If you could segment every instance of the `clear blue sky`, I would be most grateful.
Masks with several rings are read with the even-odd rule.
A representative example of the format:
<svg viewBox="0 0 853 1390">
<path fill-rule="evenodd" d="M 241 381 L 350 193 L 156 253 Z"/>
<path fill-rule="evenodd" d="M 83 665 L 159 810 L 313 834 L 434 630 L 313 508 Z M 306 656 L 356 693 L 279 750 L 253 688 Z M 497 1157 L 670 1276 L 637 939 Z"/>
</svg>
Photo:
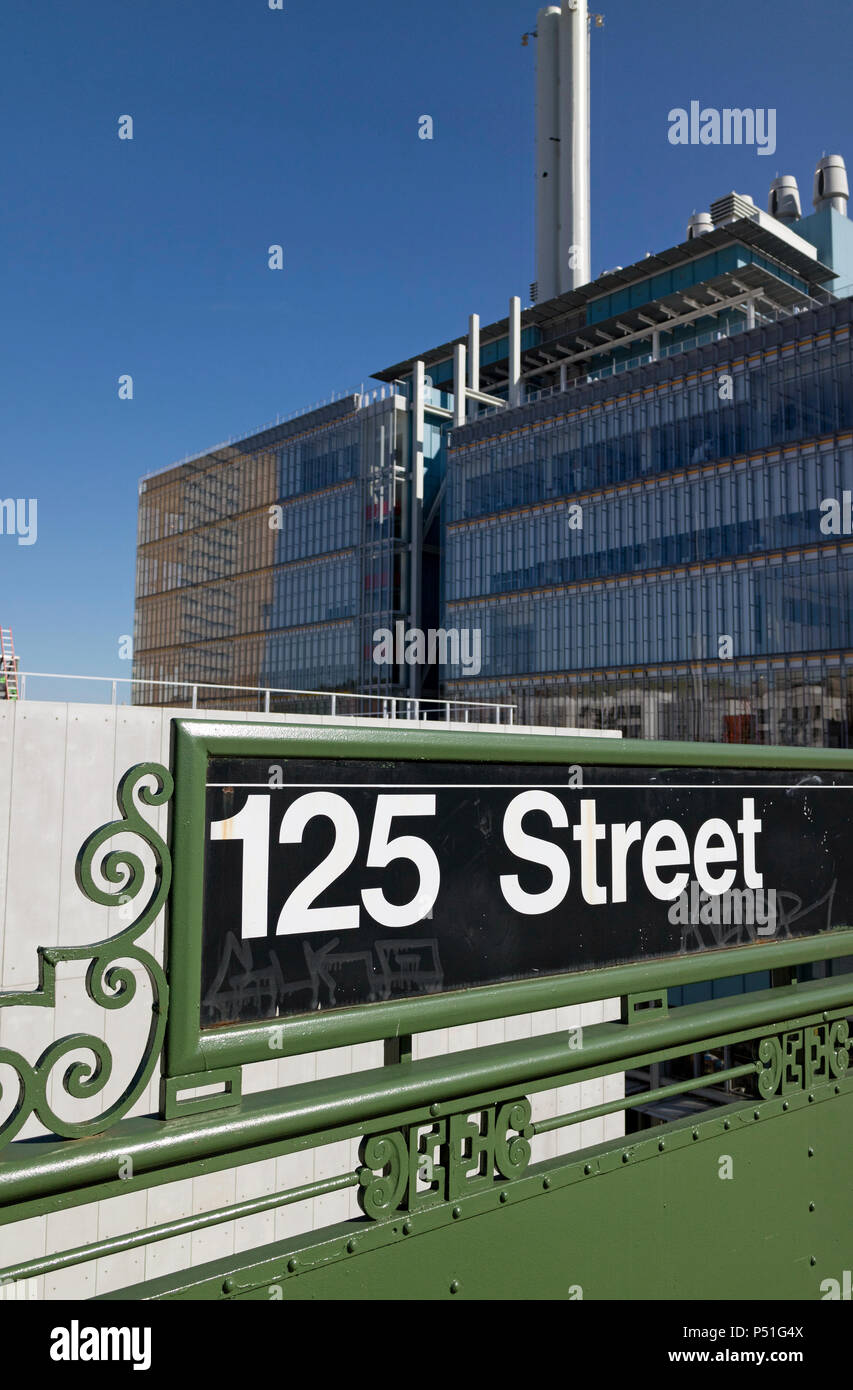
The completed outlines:
<svg viewBox="0 0 853 1390">
<path fill-rule="evenodd" d="M 0 271 L 2 443 L 0 497 L 38 498 L 38 540 L 30 547 L 0 535 L 0 623 L 12 626 L 24 668 L 128 676 L 117 641 L 132 630 L 137 483 L 140 476 L 367 379 L 372 372 L 464 331 L 469 311 L 499 318 L 513 292 L 527 301 L 533 265 L 534 46 L 521 47 L 521 33 L 536 26 L 536 4 L 524 0 L 286 3 L 284 11 L 270 11 L 267 0 L 8 0 L 0 23 Z M 600 0 L 607 24 L 592 35 L 593 274 L 681 241 L 688 215 L 734 187 L 765 206 L 768 184 L 777 173 L 795 173 L 809 212 L 814 164 L 824 151 L 853 156 L 849 62 L 853 29 L 849 0 L 808 8 L 798 0 L 648 0 Z M 778 153 L 762 158 L 752 148 L 672 147 L 667 140 L 667 112 L 696 99 L 709 106 L 776 107 Z M 284 245 L 284 272 L 267 269 L 267 247 Z M 118 377 L 133 374 L 134 401 L 118 400 Z M 435 119 L 434 141 L 417 139 L 421 114 Z M 118 117 L 134 118 L 134 140 L 118 140 Z"/>
</svg>

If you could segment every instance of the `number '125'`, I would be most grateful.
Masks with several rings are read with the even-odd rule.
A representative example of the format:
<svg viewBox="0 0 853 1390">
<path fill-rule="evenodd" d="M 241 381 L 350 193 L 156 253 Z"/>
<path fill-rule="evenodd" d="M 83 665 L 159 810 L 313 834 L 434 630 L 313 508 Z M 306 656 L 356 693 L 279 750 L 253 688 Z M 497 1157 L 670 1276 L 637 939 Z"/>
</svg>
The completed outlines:
<svg viewBox="0 0 853 1390">
<path fill-rule="evenodd" d="M 335 839 L 328 856 L 293 889 L 281 908 L 276 929 L 276 935 L 303 934 L 357 929 L 360 924 L 360 904 L 316 908 L 312 903 L 352 865 L 358 851 L 360 830 L 356 812 L 344 797 L 324 790 L 301 795 L 289 806 L 282 819 L 278 838 L 280 844 L 301 844 L 308 822 L 317 817 L 328 817 L 335 829 Z M 367 868 L 385 868 L 396 859 L 409 859 L 418 869 L 419 885 L 414 899 L 400 906 L 389 902 L 380 888 L 362 889 L 360 899 L 369 916 L 387 928 L 407 928 L 428 916 L 436 902 L 440 886 L 440 867 L 433 849 L 419 836 L 390 836 L 394 817 L 436 815 L 435 794 L 378 794 L 366 862 Z M 212 841 L 242 841 L 241 938 L 266 938 L 269 908 L 268 873 L 272 802 L 268 795 L 251 794 L 237 816 L 211 823 L 210 832 Z"/>
</svg>

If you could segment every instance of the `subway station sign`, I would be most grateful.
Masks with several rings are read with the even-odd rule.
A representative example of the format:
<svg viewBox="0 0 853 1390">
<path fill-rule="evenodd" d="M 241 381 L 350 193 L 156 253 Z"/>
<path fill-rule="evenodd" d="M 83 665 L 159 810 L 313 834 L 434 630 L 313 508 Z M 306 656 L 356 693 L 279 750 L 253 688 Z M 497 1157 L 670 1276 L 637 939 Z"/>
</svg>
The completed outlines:
<svg viewBox="0 0 853 1390">
<path fill-rule="evenodd" d="M 181 880 L 178 856 L 171 932 L 192 997 L 199 1032 L 314 1017 L 458 991 L 817 935 L 853 921 L 853 865 L 850 854 L 853 771 L 823 765 L 825 753 L 776 749 L 795 765 L 772 767 L 768 749 L 691 749 L 695 762 L 714 756 L 712 765 L 686 765 L 691 745 L 655 745 L 682 760 L 649 764 L 650 745 L 536 736 L 228 726 L 181 722 L 178 734 L 176 817 L 194 866 L 192 883 Z"/>
</svg>

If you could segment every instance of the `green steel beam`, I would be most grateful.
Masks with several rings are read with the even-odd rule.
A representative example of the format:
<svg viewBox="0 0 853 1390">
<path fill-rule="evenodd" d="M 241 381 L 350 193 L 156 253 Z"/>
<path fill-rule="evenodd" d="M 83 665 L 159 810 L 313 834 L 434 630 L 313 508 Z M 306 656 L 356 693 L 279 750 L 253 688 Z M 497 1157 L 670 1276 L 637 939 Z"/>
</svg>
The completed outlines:
<svg viewBox="0 0 853 1390">
<path fill-rule="evenodd" d="M 305 747 L 304 756 L 336 758 L 383 758 L 395 754 L 409 759 L 432 761 L 478 761 L 653 766 L 664 769 L 678 767 L 746 768 L 822 770 L 853 770 L 853 751 L 832 749 L 575 737 L 501 732 L 424 730 L 416 726 L 402 734 L 399 729 L 337 727 L 326 725 L 316 727 L 180 720 L 181 727 L 196 738 L 214 740 L 220 756 L 245 756 L 248 744 L 270 745 L 293 741 Z"/>
<path fill-rule="evenodd" d="M 632 1024 L 596 1024 L 585 1031 L 583 1049 L 570 1051 L 563 1033 L 502 1044 L 244 1097 L 239 1107 L 167 1123 L 143 1117 L 122 1122 L 104 1137 L 67 1144 L 16 1142 L 0 1158 L 0 1224 L 27 1215 L 54 1209 L 58 1197 L 75 1204 L 153 1184 L 152 1180 L 166 1181 L 204 1171 L 206 1163 L 234 1166 L 260 1158 L 264 1146 L 319 1145 L 365 1129 L 405 1110 L 428 1116 L 449 1111 L 454 1100 L 504 1090 L 545 1089 L 563 1077 L 594 1068 L 622 1069 L 619 1064 L 665 1048 L 683 1047 L 746 1030 L 791 1029 L 845 1014 L 853 1008 L 853 977 L 845 976 L 679 1008 L 665 1017 Z M 123 1182 L 115 1178 L 126 1158 L 132 1158 L 134 1178 Z"/>
</svg>

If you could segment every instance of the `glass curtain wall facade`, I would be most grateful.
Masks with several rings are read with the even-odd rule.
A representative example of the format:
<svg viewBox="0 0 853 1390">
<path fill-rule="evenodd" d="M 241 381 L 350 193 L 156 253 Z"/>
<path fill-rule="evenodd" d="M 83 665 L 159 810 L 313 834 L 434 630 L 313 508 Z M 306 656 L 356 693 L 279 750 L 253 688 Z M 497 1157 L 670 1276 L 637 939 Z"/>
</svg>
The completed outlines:
<svg viewBox="0 0 853 1390">
<path fill-rule="evenodd" d="M 853 495 L 853 361 L 851 357 L 851 300 L 842 300 L 699 349 L 457 428 L 448 453 L 443 566 L 443 624 L 482 633 L 483 668 L 477 680 L 449 679 L 448 697 L 514 700 L 521 723 L 621 728 L 627 736 L 848 746 L 853 740 L 853 538 L 843 513 L 844 494 Z M 827 524 L 827 499 L 838 500 L 841 520 L 833 531 Z"/>
<path fill-rule="evenodd" d="M 390 626 L 401 616 L 406 514 L 404 497 L 408 447 L 406 403 L 394 396 L 369 402 L 354 396 L 147 479 L 140 487 L 134 675 L 138 680 L 176 682 L 183 686 L 199 684 L 396 693 L 394 668 L 374 666 L 370 637 L 377 626 Z M 246 696 L 198 688 L 197 704 L 245 708 Z M 177 697 L 174 688 L 136 686 L 134 698 L 143 703 L 168 703 Z M 271 709 L 287 707 L 273 696 Z"/>
</svg>

